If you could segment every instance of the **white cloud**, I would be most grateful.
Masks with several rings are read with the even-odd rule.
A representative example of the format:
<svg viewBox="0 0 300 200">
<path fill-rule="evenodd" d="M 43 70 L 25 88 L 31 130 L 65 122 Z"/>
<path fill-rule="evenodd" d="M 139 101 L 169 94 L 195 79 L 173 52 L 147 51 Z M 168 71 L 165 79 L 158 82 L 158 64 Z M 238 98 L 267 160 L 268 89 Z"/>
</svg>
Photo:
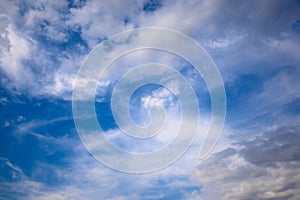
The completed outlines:
<svg viewBox="0 0 300 200">
<path fill-rule="evenodd" d="M 172 109 L 176 110 L 176 103 L 174 94 L 172 94 L 169 90 L 165 88 L 161 88 L 151 92 L 153 94 L 142 97 L 141 100 L 143 107 L 149 110 L 150 109 L 155 106 L 159 106 L 162 107 L 167 106 L 170 108 L 174 108 Z M 173 84 L 174 81 L 173 81 L 169 84 Z M 174 86 L 170 88 L 174 88 L 177 89 Z M 178 91 L 177 92 L 178 94 Z"/>
<path fill-rule="evenodd" d="M 232 34 L 228 33 L 225 37 L 226 38 L 212 40 L 208 40 L 206 44 L 205 45 L 209 47 L 214 49 L 219 48 L 227 48 L 231 46 L 236 44 L 246 36 L 242 34 L 237 34 L 237 35 L 233 33 Z"/>
<path fill-rule="evenodd" d="M 67 24 L 75 28 L 80 27 L 82 32 L 82 36 L 87 42 L 91 48 L 95 47 L 99 42 L 99 41 L 118 33 L 122 31 L 134 28 L 133 23 L 132 25 L 130 20 L 128 24 L 124 22 L 127 19 L 131 20 L 135 20 L 136 15 L 139 14 L 139 10 L 142 4 L 142 1 L 138 1 L 126 0 L 121 2 L 117 1 L 101 2 L 93 0 L 85 3 L 85 5 L 79 8 L 73 8 L 70 10 L 71 14 L 71 17 Z"/>
<path fill-rule="evenodd" d="M 58 1 L 50 1 L 41 0 L 39 1 L 31 2 L 26 6 L 30 6 L 31 10 L 30 8 L 25 14 L 25 26 L 28 26 L 26 31 L 32 34 L 37 34 L 31 32 L 36 31 L 42 35 L 43 35 L 49 40 L 57 42 L 63 42 L 67 41 L 68 37 L 66 29 L 67 28 L 63 22 L 67 18 L 65 13 L 68 8 L 68 2 L 64 0 Z M 34 28 L 32 31 L 30 28 Z"/>
<path fill-rule="evenodd" d="M 8 48 L 1 48 L 1 59 L 0 57 L 1 68 L 6 74 L 9 77 L 13 80 L 16 85 L 16 87 L 22 89 L 23 85 L 32 86 L 33 84 L 34 76 L 32 71 L 28 66 L 24 65 L 24 61 L 31 59 L 32 54 L 30 49 L 34 49 L 34 43 L 26 38 L 25 38 L 19 33 L 15 32 L 15 28 L 11 25 L 8 25 L 5 31 L 0 34 L 2 38 L 7 41 Z"/>
<path fill-rule="evenodd" d="M 34 181 L 29 180 L 21 168 L 16 165 L 15 165 L 8 160 L 8 159 L 0 157 L 0 163 L 1 169 L 7 171 L 8 173 L 6 177 L 2 177 L 5 178 L 1 180 L 0 185 L 4 192 L 5 191 L 14 191 L 16 192 L 12 193 L 1 193 L 0 196 L 2 198 L 8 199 L 12 199 L 22 197 L 28 197 L 28 191 L 27 193 L 28 188 L 31 188 L 31 192 L 34 193 L 39 189 L 41 184 Z M 6 178 L 11 179 L 11 181 L 7 181 Z M 18 191 L 15 190 L 15 188 L 18 188 Z"/>
<path fill-rule="evenodd" d="M 33 120 L 26 122 L 23 123 L 17 126 L 16 131 L 17 134 L 23 135 L 32 133 L 35 128 L 51 124 L 58 122 L 69 120 L 73 119 L 69 117 L 59 117 L 51 120 Z M 20 119 L 24 120 L 21 116 Z"/>
<path fill-rule="evenodd" d="M 7 121 L 4 122 L 4 127 L 9 127 L 10 125 L 11 124 Z"/>
<path fill-rule="evenodd" d="M 24 116 L 20 115 L 17 117 L 17 121 L 20 122 L 25 120 L 26 118 Z"/>
<path fill-rule="evenodd" d="M 65 95 L 65 93 L 70 92 L 73 90 L 74 85 L 75 77 L 70 76 L 70 74 L 58 73 L 56 73 L 53 78 L 53 84 L 46 85 L 43 92 L 45 94 L 53 96 L 64 97 Z"/>
<path fill-rule="evenodd" d="M 1 97 L 0 100 L 0 104 L 3 105 L 7 105 L 8 101 L 9 100 L 5 97 Z"/>
<path fill-rule="evenodd" d="M 106 168 L 89 155 L 81 146 L 76 151 L 74 155 L 66 158 L 69 165 L 65 168 L 60 167 L 46 163 L 37 162 L 31 173 L 31 177 L 26 176 L 22 170 L 17 166 L 8 161 L 7 164 L 9 171 L 15 172 L 15 177 L 19 177 L 15 181 L 11 182 L 2 181 L 0 184 L 11 195 L 10 198 L 19 198 L 21 197 L 34 200 L 39 199 L 53 199 L 58 198 L 63 200 L 76 199 L 90 199 L 90 200 L 102 198 L 103 199 L 131 199 L 150 198 L 157 195 L 163 197 L 176 191 L 178 195 L 185 195 L 184 189 L 191 187 L 198 187 L 196 181 L 189 178 L 190 171 L 193 169 L 193 166 L 184 164 L 187 162 L 191 163 L 188 156 L 185 156 L 182 161 L 156 173 L 152 173 L 143 175 L 135 175 L 123 173 L 119 173 L 113 170 Z M 49 173 L 58 180 L 55 185 L 49 185 L 41 180 Z M 165 188 L 154 193 L 148 191 L 153 191 L 158 188 Z M 52 139 L 47 141 L 49 144 L 56 141 Z M 68 140 L 67 144 L 71 145 L 72 141 Z M 161 180 L 166 183 L 160 183 Z M 191 152 L 189 155 L 194 156 Z M 196 164 L 196 159 L 193 163 Z M 66 145 L 61 143 L 62 146 Z M 59 137 L 57 140 L 61 140 Z"/>
</svg>

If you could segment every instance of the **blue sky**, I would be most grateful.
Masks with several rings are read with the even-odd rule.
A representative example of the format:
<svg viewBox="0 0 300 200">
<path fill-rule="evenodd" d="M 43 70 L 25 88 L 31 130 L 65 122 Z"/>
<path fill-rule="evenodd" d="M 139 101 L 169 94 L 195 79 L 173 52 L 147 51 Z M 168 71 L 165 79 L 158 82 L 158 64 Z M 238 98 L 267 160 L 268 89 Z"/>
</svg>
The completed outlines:
<svg viewBox="0 0 300 200">
<path fill-rule="evenodd" d="M 42 0 L 32 1 L 10 1 L 0 0 L 0 180 L 0 199 L 27 199 L 31 200 L 74 199 L 254 199 L 296 199 L 300 194 L 300 136 L 300 78 L 300 1 L 296 0 L 281 1 L 189 0 L 149 0 L 99 1 L 95 0 L 51 1 Z M 199 135 L 186 153 L 172 165 L 156 172 L 141 174 L 130 174 L 111 169 L 97 161 L 86 149 L 80 139 L 75 126 L 72 111 L 72 94 L 77 72 L 87 56 L 99 43 L 120 32 L 142 27 L 159 27 L 173 29 L 189 36 L 202 45 L 214 61 L 223 78 L 227 99 L 227 115 L 222 134 L 212 153 L 204 160 L 199 159 L 199 148 L 210 121 L 211 107 L 210 95 L 204 81 L 191 64 L 177 56 L 163 51 L 147 50 L 136 51 L 120 58 L 110 66 L 110 69 L 97 84 L 95 108 L 105 135 L 117 146 L 133 152 L 149 152 L 169 144 L 173 141 L 175 131 L 178 127 L 178 98 L 168 90 L 159 85 L 147 85 L 136 90 L 129 102 L 130 113 L 134 121 L 141 125 L 151 122 L 146 112 L 153 106 L 165 106 L 171 125 L 165 128 L 162 135 L 150 141 L 139 142 L 122 134 L 114 120 L 110 106 L 112 91 L 118 80 L 127 69 L 144 63 L 155 62 L 171 66 L 179 72 L 189 81 L 197 96 L 200 110 L 200 122 Z M 172 84 L 176 86 L 176 79 Z"/>
</svg>

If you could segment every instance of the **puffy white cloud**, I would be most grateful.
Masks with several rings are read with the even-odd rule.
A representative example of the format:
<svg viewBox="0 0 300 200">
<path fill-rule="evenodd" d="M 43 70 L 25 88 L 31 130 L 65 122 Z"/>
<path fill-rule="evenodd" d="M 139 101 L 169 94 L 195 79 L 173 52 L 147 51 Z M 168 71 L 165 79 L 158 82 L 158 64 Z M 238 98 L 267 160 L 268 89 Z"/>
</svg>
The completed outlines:
<svg viewBox="0 0 300 200">
<path fill-rule="evenodd" d="M 78 28 L 82 31 L 82 36 L 87 42 L 91 48 L 95 47 L 100 41 L 122 31 L 134 28 L 134 26 L 132 23 L 139 14 L 144 1 L 140 1 L 126 0 L 121 2 L 119 1 L 110 1 L 108 2 L 92 0 L 93 1 L 87 1 L 81 8 L 70 8 L 71 16 L 68 22 L 67 22 L 71 27 Z"/>
<path fill-rule="evenodd" d="M 24 65 L 24 61 L 31 59 L 32 54 L 30 49 L 34 48 L 34 43 L 28 39 L 23 37 L 20 33 L 16 32 L 14 27 L 11 25 L 7 25 L 6 29 L 0 34 L 4 42 L 1 46 L 2 46 L 1 50 L 0 67 L 5 73 L 14 83 L 16 87 L 22 89 L 23 85 L 31 86 L 33 85 L 34 75 L 32 71 L 29 66 Z"/>
</svg>

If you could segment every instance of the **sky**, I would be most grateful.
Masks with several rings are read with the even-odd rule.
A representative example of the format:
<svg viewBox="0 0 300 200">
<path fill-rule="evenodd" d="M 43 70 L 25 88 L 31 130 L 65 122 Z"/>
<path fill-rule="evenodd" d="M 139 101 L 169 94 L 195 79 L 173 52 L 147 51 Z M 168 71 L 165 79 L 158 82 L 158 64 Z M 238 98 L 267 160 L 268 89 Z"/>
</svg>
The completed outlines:
<svg viewBox="0 0 300 200">
<path fill-rule="evenodd" d="M 0 200 L 46 200 L 151 199 L 225 199 L 283 199 L 296 200 L 300 195 L 300 65 L 300 0 L 295 0 L 248 0 L 244 1 L 232 0 L 125 0 L 121 1 L 75 0 L 32 1 L 0 0 Z M 226 114 L 224 124 L 214 124 L 211 119 L 222 119 L 221 112 L 214 113 L 215 97 L 220 86 L 218 76 L 206 76 L 205 71 L 199 73 L 191 60 L 201 62 L 210 57 L 209 67 L 215 66 L 221 78 L 226 94 Z M 101 134 L 115 146 L 133 155 L 144 154 L 151 155 L 167 147 L 173 147 L 169 154 L 144 162 L 115 153 L 98 139 Z M 107 62 L 129 48 L 143 46 L 146 40 L 151 44 L 162 45 L 171 40 L 168 48 L 175 49 L 182 54 L 161 49 L 146 48 L 128 52 L 114 60 L 99 79 L 100 60 Z M 159 134 L 147 139 L 136 138 L 124 133 L 132 130 L 130 124 L 134 123 L 143 128 L 152 123 L 160 125 L 164 122 Z M 102 133 L 80 127 L 80 120 L 92 119 L 86 109 L 93 109 Z M 139 32 L 128 37 L 119 37 L 121 33 L 145 27 L 154 27 L 158 30 L 170 30 L 169 34 L 148 31 L 145 36 Z M 214 147 L 204 159 L 199 156 L 205 138 L 219 139 Z M 202 49 L 198 59 L 196 49 L 189 49 L 189 40 L 172 39 L 177 33 L 186 36 L 199 44 Z M 195 137 L 187 150 L 176 156 L 186 141 L 190 141 L 195 132 Z M 217 130 L 219 125 L 223 128 L 219 137 L 213 137 L 208 130 Z M 181 125 L 185 126 L 178 144 L 176 138 Z M 147 84 L 134 88 L 138 82 L 146 80 Z M 73 109 L 78 105 L 87 106 L 80 110 Z M 93 66 L 89 72 L 85 66 Z M 137 131 L 138 135 L 148 131 Z M 91 108 L 86 105 L 92 100 Z M 104 163 L 100 161 L 102 157 L 106 159 Z M 138 169 L 141 173 L 131 173 Z M 127 107 L 119 109 L 124 103 Z"/>
</svg>

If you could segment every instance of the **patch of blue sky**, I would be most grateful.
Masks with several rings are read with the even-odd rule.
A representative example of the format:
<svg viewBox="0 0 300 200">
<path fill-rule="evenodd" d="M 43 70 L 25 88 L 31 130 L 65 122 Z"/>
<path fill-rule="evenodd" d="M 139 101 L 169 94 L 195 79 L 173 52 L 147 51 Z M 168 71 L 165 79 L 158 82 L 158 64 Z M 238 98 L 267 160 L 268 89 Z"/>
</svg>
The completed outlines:
<svg viewBox="0 0 300 200">
<path fill-rule="evenodd" d="M 144 3 L 143 7 L 143 11 L 148 12 L 153 12 L 157 10 L 163 6 L 163 4 L 161 0 L 148 0 Z"/>
<path fill-rule="evenodd" d="M 200 110 L 200 112 L 204 112 L 206 113 L 210 112 L 211 105 L 211 101 L 208 89 L 206 84 L 203 78 L 202 77 L 192 65 L 187 62 L 186 62 L 184 63 L 183 63 L 179 71 L 191 86 L 194 90 L 197 97 Z"/>
<path fill-rule="evenodd" d="M 300 98 L 296 99 L 286 104 L 283 109 L 283 112 L 286 113 L 296 116 L 296 115 L 300 114 Z"/>
<path fill-rule="evenodd" d="M 29 98 L 25 96 L 17 96 L 5 95 L 7 98 L 10 104 L 2 105 L 0 110 L 1 116 L 5 116 L 5 118 L 1 118 L 1 123 L 4 121 L 9 121 L 10 126 L 6 127 L 1 127 L 2 131 L 0 136 L 1 146 L 0 157 L 8 158 L 12 162 L 21 167 L 26 175 L 30 175 L 37 160 L 46 162 L 50 161 L 54 163 L 59 163 L 59 160 L 66 155 L 61 153 L 67 149 L 61 149 L 56 152 L 55 144 L 48 143 L 49 141 L 42 139 L 49 138 L 54 140 L 65 137 L 77 138 L 74 128 L 74 123 L 72 119 L 72 114 L 70 108 L 71 104 L 68 102 L 57 100 L 43 99 Z M 71 152 L 70 149 L 66 152 Z"/>
<path fill-rule="evenodd" d="M 157 183 L 157 187 L 151 188 L 150 188 L 139 195 L 144 197 L 144 199 L 151 200 L 149 199 L 168 200 L 181 200 L 187 198 L 187 197 L 189 193 L 198 192 L 200 191 L 200 187 L 198 186 L 190 186 L 175 188 L 166 188 L 164 185 L 168 184 L 166 183 L 167 182 Z M 174 179 L 172 181 L 176 182 L 178 180 Z M 188 180 L 184 180 L 182 181 L 186 181 Z"/>
<path fill-rule="evenodd" d="M 49 39 L 48 33 L 45 33 L 45 29 L 47 29 L 47 23 L 45 24 L 41 24 L 40 27 L 37 32 L 34 33 L 32 37 L 36 40 L 40 41 L 39 42 L 40 48 L 41 48 L 46 51 L 50 51 L 54 53 L 52 59 L 56 59 L 57 55 L 61 55 L 64 51 L 71 55 L 73 54 L 77 54 L 88 53 L 90 49 L 89 50 L 88 46 L 81 36 L 81 31 L 79 30 L 66 29 L 62 27 L 57 27 L 57 29 L 62 29 L 57 31 L 64 33 L 63 34 L 65 35 L 65 39 L 62 41 L 56 41 L 50 38 Z"/>
<path fill-rule="evenodd" d="M 300 33 L 300 19 L 295 20 L 292 24 L 292 28 L 298 33 Z"/>
<path fill-rule="evenodd" d="M 87 0 L 68 0 L 68 7 L 69 9 L 74 8 L 79 8 L 85 5 L 86 1 Z"/>
<path fill-rule="evenodd" d="M 113 116 L 111 109 L 111 102 L 95 102 L 95 109 L 98 120 L 101 127 L 103 131 L 107 131 L 111 129 L 115 129 L 118 127 L 115 122 Z"/>
<path fill-rule="evenodd" d="M 242 74 L 242 75 L 235 77 L 233 81 L 228 83 L 227 83 L 225 87 L 226 88 L 227 102 L 228 111 L 227 113 L 227 117 L 231 117 L 237 114 L 239 115 L 240 114 L 249 112 L 250 107 L 246 107 L 247 102 L 251 101 L 254 94 L 258 94 L 262 91 L 263 87 L 264 79 L 255 74 Z"/>
</svg>

